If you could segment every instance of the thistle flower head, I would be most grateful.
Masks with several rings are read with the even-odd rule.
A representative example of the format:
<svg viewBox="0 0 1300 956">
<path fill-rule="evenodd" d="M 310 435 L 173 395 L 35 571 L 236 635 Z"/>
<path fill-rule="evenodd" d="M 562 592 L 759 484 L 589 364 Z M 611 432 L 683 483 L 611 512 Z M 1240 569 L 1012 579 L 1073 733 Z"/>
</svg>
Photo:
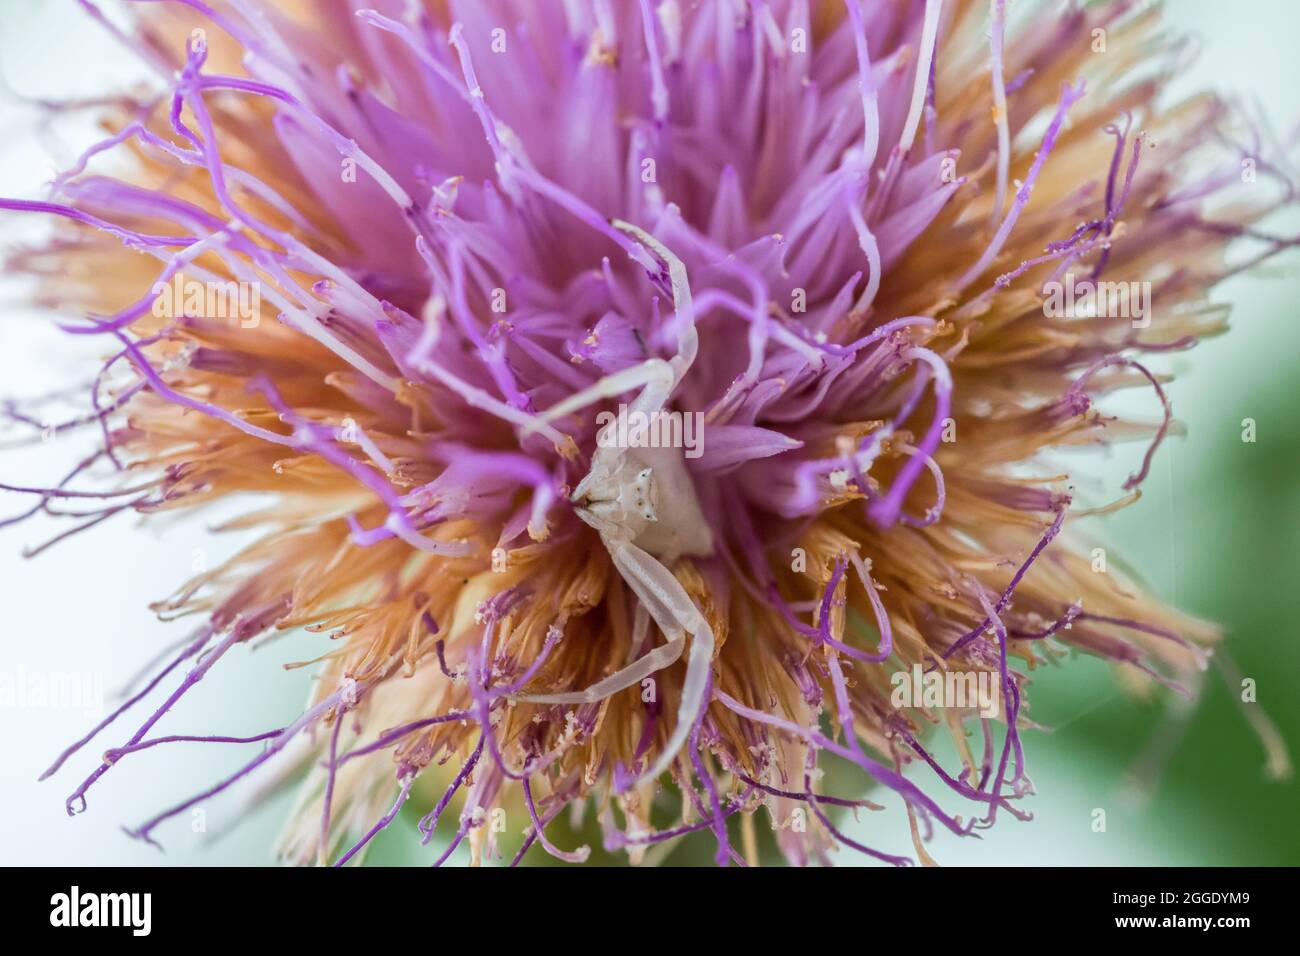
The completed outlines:
<svg viewBox="0 0 1300 956">
<path fill-rule="evenodd" d="M 306 778 L 281 850 L 294 861 L 352 862 L 425 780 L 434 784 L 420 829 L 470 843 L 474 860 L 541 847 L 561 860 L 583 861 L 589 848 L 555 845 L 546 827 L 568 806 L 598 819 L 605 848 L 631 854 L 698 829 L 713 833 L 718 863 L 743 862 L 753 815 L 766 807 L 790 861 L 822 860 L 840 843 L 887 863 L 908 863 L 903 834 L 883 832 L 867 847 L 839 829 L 835 807 L 876 805 L 822 789 L 819 761 L 832 754 L 909 811 L 916 856 L 933 827 L 965 835 L 1005 814 L 1025 817 L 1028 670 L 1077 648 L 1176 689 L 1202 665 L 1215 629 L 1146 598 L 1113 567 L 1100 574 L 1075 520 L 1134 500 L 1173 419 L 1149 354 L 1181 350 L 1224 326 L 1207 290 L 1230 272 L 1225 243 L 1248 234 L 1269 203 L 1242 196 L 1227 106 L 1210 95 L 1171 104 L 1162 90 L 1184 62 L 1185 44 L 1157 29 L 1159 11 L 1125 1 L 1067 6 L 1055 16 L 1008 19 L 1002 0 L 626 0 L 513 0 L 302 5 L 251 0 L 133 4 L 127 29 L 83 3 L 157 72 L 157 84 L 105 106 L 109 134 L 35 201 L 3 200 L 0 207 L 61 217 L 57 238 L 13 262 L 46 278 L 42 295 L 75 314 L 66 330 L 110 345 L 83 422 L 102 429 L 102 450 L 57 487 L 30 489 L 41 506 L 69 496 L 103 497 L 89 524 L 123 511 L 186 511 L 245 492 L 269 501 L 239 524 L 265 533 L 230 562 L 197 575 L 157 609 L 206 621 L 145 689 L 169 694 L 68 800 L 78 810 L 96 779 L 160 737 L 162 718 L 233 649 L 271 632 L 303 627 L 322 636 L 318 689 L 308 707 L 232 776 L 134 828 L 150 841 L 164 822 L 273 763 Z M 1141 439 L 1146 453 L 1112 506 L 1081 508 L 1057 450 Z M 1099 397 L 1130 386 L 1148 391 L 1154 418 L 1127 422 L 1097 409 Z M 918 686 L 989 687 L 992 707 L 902 692 Z M 498 847 L 490 812 L 505 806 L 531 823 L 522 842 Z M 956 740 L 961 766 L 943 767 L 926 741 L 931 724 Z M 73 262 L 94 278 L 74 286 L 64 277 Z M 112 475 L 90 492 L 81 480 L 107 467 Z"/>
</svg>

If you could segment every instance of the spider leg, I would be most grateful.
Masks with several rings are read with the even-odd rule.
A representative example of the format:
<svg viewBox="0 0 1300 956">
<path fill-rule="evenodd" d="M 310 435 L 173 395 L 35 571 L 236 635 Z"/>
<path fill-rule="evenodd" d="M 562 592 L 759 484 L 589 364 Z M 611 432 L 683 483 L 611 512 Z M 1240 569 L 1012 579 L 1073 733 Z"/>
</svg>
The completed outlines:
<svg viewBox="0 0 1300 956">
<path fill-rule="evenodd" d="M 613 561 L 624 579 L 641 600 L 661 630 L 681 640 L 684 632 L 693 636 L 674 730 L 655 763 L 629 784 L 658 777 L 668 769 L 686 742 L 701 708 L 706 705 L 705 696 L 715 644 L 715 638 L 709 624 L 680 583 L 658 559 L 629 542 L 605 540 Z"/>
<path fill-rule="evenodd" d="M 595 703 L 640 682 L 652 674 L 676 662 L 682 654 L 688 633 L 692 640 L 676 723 L 672 734 L 656 762 L 631 783 L 658 777 L 668 769 L 687 740 L 704 700 L 715 642 L 712 630 L 683 587 L 658 559 L 629 542 L 602 535 L 616 567 L 654 621 L 669 640 L 624 668 L 581 691 L 534 695 L 512 695 L 514 699 L 532 703 L 573 704 Z"/>
<path fill-rule="evenodd" d="M 513 699 L 529 703 L 550 704 L 587 704 L 596 703 L 620 691 L 638 684 L 648 676 L 676 662 L 680 657 L 685 645 L 684 633 L 666 643 L 655 648 L 627 666 L 581 691 L 550 694 L 513 694 Z"/>
<path fill-rule="evenodd" d="M 639 364 L 605 376 L 586 388 L 557 403 L 538 415 L 536 423 L 531 422 L 524 428 L 524 434 L 531 434 L 543 425 L 562 418 L 606 398 L 612 398 L 638 387 L 642 387 L 642 391 L 631 407 L 636 410 L 651 411 L 661 409 L 675 383 L 673 368 L 666 360 L 653 358 Z"/>
</svg>

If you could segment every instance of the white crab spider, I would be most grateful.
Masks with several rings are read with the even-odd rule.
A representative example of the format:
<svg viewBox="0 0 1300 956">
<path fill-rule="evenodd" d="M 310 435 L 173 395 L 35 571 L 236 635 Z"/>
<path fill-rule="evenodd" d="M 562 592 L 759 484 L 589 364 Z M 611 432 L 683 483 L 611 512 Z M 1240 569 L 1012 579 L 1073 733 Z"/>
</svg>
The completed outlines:
<svg viewBox="0 0 1300 956">
<path fill-rule="evenodd" d="M 538 703 L 578 704 L 598 702 L 679 660 L 689 633 L 692 639 L 675 728 L 657 761 L 637 778 L 654 779 L 666 771 L 686 741 L 704 700 L 716 640 L 707 621 L 668 567 L 682 556 L 707 556 L 713 552 L 713 539 L 685 466 L 681 448 L 618 448 L 599 441 L 590 469 L 571 495 L 579 517 L 599 534 L 617 570 L 669 641 L 583 691 L 544 695 L 518 695 L 518 699 Z M 634 225 L 616 220 L 612 224 L 651 248 L 668 265 L 678 329 L 678 353 L 670 360 L 655 358 L 609 376 L 544 412 L 530 431 L 605 398 L 611 398 L 639 385 L 642 389 L 628 410 L 649 415 L 660 412 L 694 361 L 698 348 L 692 301 L 684 264 L 655 238 Z"/>
</svg>

